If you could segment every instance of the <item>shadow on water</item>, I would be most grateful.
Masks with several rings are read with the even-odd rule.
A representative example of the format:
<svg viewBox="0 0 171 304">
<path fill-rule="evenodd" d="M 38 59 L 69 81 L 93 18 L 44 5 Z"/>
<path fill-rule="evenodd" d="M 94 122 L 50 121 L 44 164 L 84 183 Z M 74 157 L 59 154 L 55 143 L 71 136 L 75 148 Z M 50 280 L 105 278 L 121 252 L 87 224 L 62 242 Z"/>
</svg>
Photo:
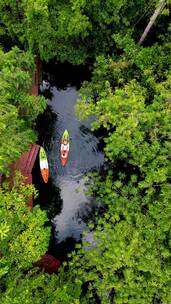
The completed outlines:
<svg viewBox="0 0 171 304">
<path fill-rule="evenodd" d="M 49 63 L 44 63 L 43 68 L 43 79 L 47 80 L 50 82 L 51 86 L 54 86 L 60 90 L 64 90 L 68 87 L 75 87 L 77 91 L 78 90 L 79 90 L 83 81 L 92 79 L 91 78 L 91 74 L 92 66 L 74 66 L 65 62 L 61 64 L 52 60 L 53 61 L 47 62 Z"/>
<path fill-rule="evenodd" d="M 49 65 L 45 65 L 44 69 L 43 78 L 49 81 L 50 85 L 47 91 L 45 89 L 45 95 L 49 97 L 47 108 L 43 114 L 38 117 L 37 122 L 37 129 L 39 136 L 38 143 L 44 146 L 47 153 L 50 172 L 50 177 L 48 183 L 44 184 L 40 176 L 39 163 L 38 158 L 33 171 L 34 184 L 39 191 L 39 196 L 34 203 L 39 203 L 43 209 L 47 210 L 50 221 L 52 225 L 52 235 L 49 250 L 49 252 L 61 260 L 65 260 L 69 252 L 74 249 L 75 243 L 80 241 L 84 230 L 89 233 L 89 239 L 93 239 L 87 224 L 92 220 L 92 216 L 95 212 L 97 205 L 93 198 L 87 197 L 85 193 L 86 189 L 85 174 L 93 170 L 100 171 L 103 166 L 104 160 L 104 154 L 97 148 L 101 145 L 98 137 L 94 135 L 90 129 L 92 119 L 84 121 L 80 121 L 76 118 L 74 109 L 76 102 L 79 97 L 78 88 L 79 90 L 82 81 L 90 79 L 90 70 L 86 67 L 77 67 L 66 64 L 59 65 L 50 63 Z M 66 166 L 62 167 L 60 161 L 60 145 L 61 137 L 65 129 L 69 130 L 70 138 L 70 145 L 69 160 Z"/>
<path fill-rule="evenodd" d="M 38 197 L 34 199 L 34 203 L 37 204 L 41 204 L 41 208 L 47 211 L 48 217 L 51 220 L 53 218 L 54 214 L 58 214 L 60 213 L 62 209 L 63 203 L 62 199 L 60 197 L 60 190 L 53 182 L 53 181 L 52 177 L 50 177 L 47 184 L 44 183 L 40 172 L 39 163 L 39 157 L 38 155 L 35 164 L 33 168 L 33 182 L 36 187 L 39 191 L 39 193 Z"/>
</svg>

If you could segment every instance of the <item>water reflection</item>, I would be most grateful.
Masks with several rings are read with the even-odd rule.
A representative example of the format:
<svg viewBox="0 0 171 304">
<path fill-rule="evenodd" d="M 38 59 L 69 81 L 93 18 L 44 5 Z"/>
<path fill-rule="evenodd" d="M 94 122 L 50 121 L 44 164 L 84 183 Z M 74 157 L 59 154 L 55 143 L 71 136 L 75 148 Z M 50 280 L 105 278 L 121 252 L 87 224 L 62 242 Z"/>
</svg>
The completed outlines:
<svg viewBox="0 0 171 304">
<path fill-rule="evenodd" d="M 83 230 L 87 230 L 87 225 L 82 219 L 84 213 L 89 204 L 88 198 L 84 195 L 85 187 L 83 179 L 79 180 L 79 185 L 77 181 L 70 179 L 61 178 L 60 181 L 59 186 L 61 190 L 61 197 L 64 203 L 62 210 L 60 214 L 55 216 L 52 223 L 56 226 L 55 233 L 56 237 L 59 241 L 63 241 L 68 237 L 72 237 L 79 241 L 81 234 Z"/>
<path fill-rule="evenodd" d="M 85 192 L 86 188 L 83 175 L 93 169 L 98 169 L 104 163 L 104 157 L 102 153 L 98 151 L 97 147 L 99 142 L 98 138 L 95 137 L 90 130 L 90 124 L 91 120 L 87 121 L 78 121 L 75 115 L 74 107 L 78 97 L 78 93 L 75 87 L 69 87 L 64 90 L 59 90 L 55 87 L 51 87 L 51 91 L 53 96 L 49 103 L 50 107 L 52 108 L 53 112 L 57 113 L 57 117 L 56 121 L 53 125 L 53 130 L 51 138 L 51 147 L 48 151 L 48 156 L 50 168 L 50 173 L 54 184 L 61 189 L 60 195 L 63 202 L 63 206 L 61 212 L 55 215 L 52 221 L 55 228 L 55 236 L 59 243 L 70 237 L 79 240 L 83 230 L 87 230 L 87 221 L 88 215 L 94 207 L 93 202 L 90 198 L 86 197 Z M 62 167 L 60 163 L 60 140 L 63 133 L 64 129 L 68 129 L 70 136 L 70 149 L 69 160 L 66 167 Z"/>
</svg>

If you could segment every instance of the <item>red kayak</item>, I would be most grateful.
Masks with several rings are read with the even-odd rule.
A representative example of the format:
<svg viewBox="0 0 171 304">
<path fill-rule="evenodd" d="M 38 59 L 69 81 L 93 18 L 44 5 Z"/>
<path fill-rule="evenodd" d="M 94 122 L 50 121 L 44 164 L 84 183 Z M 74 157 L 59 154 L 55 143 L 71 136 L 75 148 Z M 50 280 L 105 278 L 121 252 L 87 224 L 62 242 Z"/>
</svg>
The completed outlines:
<svg viewBox="0 0 171 304">
<path fill-rule="evenodd" d="M 69 156 L 69 134 L 67 130 L 65 130 L 62 137 L 61 141 L 60 156 L 62 166 L 65 166 L 68 160 Z"/>
</svg>

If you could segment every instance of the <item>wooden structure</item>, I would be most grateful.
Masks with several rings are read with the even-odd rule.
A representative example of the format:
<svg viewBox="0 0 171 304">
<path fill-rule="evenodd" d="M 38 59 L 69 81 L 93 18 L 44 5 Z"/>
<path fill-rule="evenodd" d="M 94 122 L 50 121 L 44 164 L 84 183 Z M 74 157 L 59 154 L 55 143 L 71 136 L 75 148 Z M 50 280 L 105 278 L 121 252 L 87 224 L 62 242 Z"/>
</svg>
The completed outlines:
<svg viewBox="0 0 171 304">
<path fill-rule="evenodd" d="M 34 73 L 33 72 L 32 82 L 31 95 L 33 95 L 38 96 L 39 86 L 42 80 L 42 64 L 39 58 L 37 56 L 35 60 L 35 65 L 36 67 Z"/>
<path fill-rule="evenodd" d="M 40 148 L 40 146 L 36 144 L 32 144 L 26 152 L 22 154 L 20 158 L 16 161 L 16 163 L 11 166 L 12 174 L 17 170 L 21 172 L 21 173 L 25 178 L 25 184 L 32 184 L 32 170 L 38 153 Z M 30 198 L 29 202 L 27 203 L 30 208 L 34 207 L 33 206 L 33 198 Z"/>
</svg>

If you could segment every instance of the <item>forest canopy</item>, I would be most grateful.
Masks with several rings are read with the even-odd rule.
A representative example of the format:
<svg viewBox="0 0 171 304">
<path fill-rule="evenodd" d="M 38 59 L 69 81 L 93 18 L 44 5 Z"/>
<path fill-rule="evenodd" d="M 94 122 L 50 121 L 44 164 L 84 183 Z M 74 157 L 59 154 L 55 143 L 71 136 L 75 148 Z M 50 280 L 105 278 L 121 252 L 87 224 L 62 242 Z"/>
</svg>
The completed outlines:
<svg viewBox="0 0 171 304">
<path fill-rule="evenodd" d="M 49 228 L 45 227 L 47 215 L 36 205 L 31 212 L 25 204 L 29 195 L 35 193 L 34 188 L 26 188 L 19 177 L 13 187 L 1 185 L 0 196 L 0 303 L 26 303 L 96 304 L 171 304 L 171 189 L 170 185 L 171 171 L 170 157 L 171 145 L 171 112 L 171 2 L 155 0 L 106 0 L 78 0 L 59 1 L 53 0 L 24 0 L 18 1 L 0 0 L 0 35 L 1 39 L 0 62 L 0 141 L 0 172 L 7 174 L 9 166 L 26 150 L 29 144 L 36 141 L 36 134 L 34 128 L 35 118 L 46 108 L 46 101 L 42 96 L 36 97 L 30 95 L 30 91 L 35 55 L 48 62 L 52 58 L 58 62 L 67 61 L 71 64 L 90 64 L 92 69 L 92 80 L 83 83 L 80 92 L 82 99 L 77 103 L 76 110 L 79 119 L 85 119 L 94 114 L 96 118 L 92 125 L 92 131 L 99 130 L 104 136 L 103 143 L 107 169 L 103 177 L 96 172 L 89 177 L 89 193 L 103 204 L 105 212 L 90 225 L 96 246 L 89 246 L 89 250 L 84 249 L 89 244 L 77 245 L 75 250 L 57 274 L 49 275 L 32 268 L 32 263 L 39 259 L 47 250 L 50 236 Z M 154 13 L 162 2 L 163 7 L 142 44 L 139 43 L 140 38 Z"/>
<path fill-rule="evenodd" d="M 14 46 L 8 53 L 4 53 L 2 49 L 0 51 L 0 81 L 1 85 L 0 90 L 0 139 L 1 143 L 0 150 L 0 173 L 7 173 L 10 164 L 19 158 L 22 152 L 26 151 L 29 144 L 34 142 L 36 138 L 36 135 L 32 127 L 37 115 L 43 111 L 46 105 L 45 100 L 42 96 L 37 97 L 29 94 L 31 90 L 32 76 L 34 68 L 34 59 L 32 53 L 21 51 L 18 47 Z"/>
<path fill-rule="evenodd" d="M 112 35 L 119 34 L 123 36 L 129 33 L 136 41 L 138 41 L 145 27 L 153 13 L 159 1 L 155 0 L 148 1 L 144 0 L 137 0 L 133 1 L 127 0 L 109 0 L 105 1 L 99 0 L 94 1 L 84 0 L 80 1 L 72 0 L 68 1 L 42 0 L 22 0 L 20 1 L 0 0 L 1 40 L 8 42 L 10 41 L 13 46 L 17 44 L 20 48 L 32 51 L 35 55 L 39 54 L 41 59 L 48 60 L 54 57 L 61 61 L 69 60 L 69 62 L 79 64 L 94 59 L 97 55 L 117 53 L 117 48 Z M 153 30 L 147 43 L 154 42 L 160 42 L 162 38 L 161 35 L 166 35 L 169 23 L 169 0 L 166 4 L 164 11 L 160 15 L 154 27 L 155 31 Z"/>
</svg>

